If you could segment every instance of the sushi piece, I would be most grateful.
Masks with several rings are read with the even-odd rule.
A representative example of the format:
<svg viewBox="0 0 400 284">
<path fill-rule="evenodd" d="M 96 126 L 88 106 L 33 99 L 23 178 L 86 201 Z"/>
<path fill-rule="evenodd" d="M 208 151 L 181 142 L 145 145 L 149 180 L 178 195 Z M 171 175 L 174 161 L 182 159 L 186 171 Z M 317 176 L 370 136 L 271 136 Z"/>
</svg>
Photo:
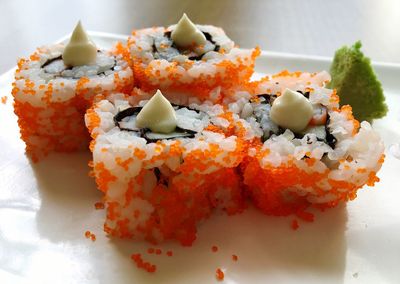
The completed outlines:
<svg viewBox="0 0 400 284">
<path fill-rule="evenodd" d="M 91 104 L 95 94 L 105 94 L 116 91 L 129 93 L 133 86 L 133 74 L 128 63 L 127 49 L 118 43 L 112 50 L 99 50 L 91 41 L 79 22 L 74 31 L 68 44 L 57 44 L 39 48 L 28 58 L 24 58 L 19 60 L 12 92 L 14 99 L 14 110 L 18 118 L 22 140 L 26 143 L 26 151 L 31 157 L 35 161 L 52 151 L 68 152 L 86 148 L 89 142 L 89 136 L 84 124 L 84 115 L 86 110 Z"/>
<path fill-rule="evenodd" d="M 378 179 L 376 175 L 384 160 L 384 146 L 381 139 L 368 122 L 359 123 L 353 116 L 350 105 L 339 107 L 339 99 L 335 92 L 325 87 L 330 78 L 328 73 L 290 73 L 286 71 L 279 74 L 264 78 L 253 91 L 258 95 L 249 98 L 243 97 L 236 102 L 230 104 L 229 109 L 239 114 L 246 123 L 251 126 L 257 138 L 250 141 L 249 156 L 241 166 L 247 191 L 256 205 L 266 214 L 282 216 L 295 214 L 304 219 L 311 221 L 313 216 L 305 211 L 308 207 L 316 207 L 322 209 L 335 206 L 340 202 L 356 199 L 357 190 L 366 185 L 372 186 Z"/>
<path fill-rule="evenodd" d="M 87 126 L 93 139 L 90 148 L 93 153 L 92 174 L 95 178 L 99 189 L 103 192 L 107 213 L 104 229 L 109 235 L 123 238 L 144 239 L 156 243 L 170 239 L 178 240 L 182 245 L 191 245 L 196 237 L 196 225 L 210 215 L 213 209 L 223 210 L 230 214 L 241 212 L 245 206 L 241 188 L 241 181 L 237 167 L 245 155 L 242 141 L 234 135 L 229 135 L 231 122 L 222 106 L 208 104 L 184 106 L 171 103 L 159 92 L 155 94 L 148 94 L 149 100 L 132 103 L 134 97 L 121 94 L 114 94 L 96 103 L 87 112 L 85 117 Z"/>
<path fill-rule="evenodd" d="M 160 89 L 165 93 L 171 90 L 176 93 L 195 95 L 203 101 L 208 100 L 219 103 L 223 95 L 223 91 L 235 87 L 240 86 L 249 81 L 254 69 L 255 58 L 260 54 L 259 48 L 248 50 L 238 48 L 232 40 L 228 38 L 222 29 L 209 25 L 194 25 L 184 13 L 178 24 L 167 27 L 157 27 L 133 31 L 128 41 L 133 63 L 133 67 L 136 85 L 143 90 L 149 92 Z"/>
</svg>

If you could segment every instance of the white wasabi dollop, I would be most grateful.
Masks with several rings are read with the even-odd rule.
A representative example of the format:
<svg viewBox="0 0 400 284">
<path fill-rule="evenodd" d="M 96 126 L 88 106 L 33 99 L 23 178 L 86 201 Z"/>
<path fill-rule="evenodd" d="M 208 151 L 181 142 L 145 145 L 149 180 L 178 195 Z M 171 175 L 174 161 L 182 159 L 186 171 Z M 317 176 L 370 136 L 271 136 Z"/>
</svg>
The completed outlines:
<svg viewBox="0 0 400 284">
<path fill-rule="evenodd" d="M 206 37 L 187 16 L 184 12 L 182 17 L 171 34 L 171 37 L 174 43 L 179 47 L 186 47 L 190 46 L 194 44 L 195 46 L 204 45 L 206 42 Z"/>
<path fill-rule="evenodd" d="M 96 61 L 97 52 L 97 48 L 93 42 L 90 39 L 83 27 L 80 20 L 74 30 L 72 34 L 69 42 L 66 46 L 62 55 L 63 60 L 65 65 L 70 66 L 81 66 L 90 64 Z"/>
<path fill-rule="evenodd" d="M 136 126 L 140 128 L 149 128 L 153 132 L 168 134 L 174 131 L 177 125 L 177 120 L 176 116 L 175 111 L 171 104 L 162 94 L 160 90 L 157 90 L 156 94 L 146 103 L 142 109 L 138 114 L 136 118 Z"/>
<path fill-rule="evenodd" d="M 271 120 L 278 125 L 284 128 L 289 129 L 294 132 L 298 133 L 305 129 L 309 123 L 313 115 L 313 108 L 311 102 L 300 93 L 293 91 L 287 88 L 282 95 L 275 99 L 271 108 L 270 113 Z"/>
</svg>

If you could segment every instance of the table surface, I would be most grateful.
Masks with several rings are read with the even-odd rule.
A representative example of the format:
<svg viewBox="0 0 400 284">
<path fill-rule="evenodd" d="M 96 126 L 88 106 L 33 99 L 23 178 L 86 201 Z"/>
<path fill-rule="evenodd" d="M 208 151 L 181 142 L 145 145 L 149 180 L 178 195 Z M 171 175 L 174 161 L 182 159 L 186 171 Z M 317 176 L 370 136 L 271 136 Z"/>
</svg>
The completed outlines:
<svg viewBox="0 0 400 284">
<path fill-rule="evenodd" d="M 335 50 L 345 44 L 349 44 L 362 39 L 364 52 L 374 60 L 400 63 L 400 1 L 396 0 L 338 0 L 334 1 L 308 0 L 301 1 L 281 0 L 253 0 L 249 1 L 237 0 L 184 0 L 122 0 L 118 1 L 94 0 L 72 0 L 68 1 L 34 0 L 30 1 L 18 0 L 9 1 L 0 0 L 0 74 L 16 65 L 16 58 L 30 54 L 36 47 L 53 42 L 71 31 L 80 18 L 87 29 L 107 32 L 129 34 L 134 29 L 160 25 L 168 25 L 176 22 L 185 11 L 195 23 L 208 24 L 223 27 L 229 36 L 242 47 L 251 47 L 258 45 L 265 50 L 311 55 L 332 56 Z"/>
</svg>

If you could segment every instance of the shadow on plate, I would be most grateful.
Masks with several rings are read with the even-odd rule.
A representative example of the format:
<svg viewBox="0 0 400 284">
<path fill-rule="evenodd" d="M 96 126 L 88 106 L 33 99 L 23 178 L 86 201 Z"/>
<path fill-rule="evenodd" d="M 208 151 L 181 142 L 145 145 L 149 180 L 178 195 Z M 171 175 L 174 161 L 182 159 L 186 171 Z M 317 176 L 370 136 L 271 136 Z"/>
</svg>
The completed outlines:
<svg viewBox="0 0 400 284">
<path fill-rule="evenodd" d="M 299 279 L 299 283 L 319 283 L 322 279 L 337 283 L 343 282 L 347 246 L 345 236 L 347 217 L 347 208 L 343 205 L 322 213 L 317 211 L 315 223 L 304 223 L 299 220 L 300 228 L 294 232 L 290 226 L 293 217 L 281 218 L 264 215 L 251 206 L 244 214 L 229 217 L 221 214 L 216 214 L 199 226 L 198 237 L 192 248 L 185 248 L 174 242 L 168 242 L 158 246 L 143 242 L 136 242 L 113 239 L 109 240 L 102 235 L 98 235 L 97 247 L 89 250 L 90 274 L 92 279 L 107 283 L 115 282 L 122 283 L 194 283 L 207 283 L 215 281 L 215 269 L 222 268 L 225 272 L 225 283 L 240 283 L 287 282 L 294 279 Z M 101 232 L 104 218 L 98 215 L 105 213 L 94 210 L 93 204 L 101 198 L 101 194 L 96 188 L 94 181 L 87 176 L 88 169 L 87 162 L 90 158 L 90 153 L 76 153 L 72 154 L 53 154 L 39 163 L 32 165 L 38 184 L 41 205 L 36 217 L 38 231 L 41 236 L 53 242 L 82 242 L 84 232 L 90 227 L 96 226 L 95 231 Z M 151 274 L 137 268 L 130 258 L 132 253 L 141 253 L 144 260 L 157 265 L 157 273 Z M 162 255 L 150 255 L 146 252 L 149 247 L 162 248 Z M 212 245 L 217 245 L 220 250 L 215 253 L 211 251 Z M 172 250 L 174 255 L 170 258 L 164 253 L 168 250 Z M 236 262 L 232 261 L 232 254 L 236 254 L 240 259 Z"/>
<path fill-rule="evenodd" d="M 101 193 L 97 190 L 93 179 L 88 176 L 89 169 L 87 164 L 90 159 L 90 153 L 84 152 L 66 154 L 54 153 L 37 163 L 31 163 L 37 182 L 38 190 L 41 202 L 41 206 L 36 215 L 37 228 L 40 235 L 44 238 L 48 239 L 53 242 L 70 241 L 83 238 L 83 234 L 89 225 L 93 224 L 91 219 L 96 214 L 93 204 L 101 199 Z M 102 227 L 102 218 L 100 223 L 95 225 Z"/>
<path fill-rule="evenodd" d="M 215 269 L 221 267 L 225 272 L 225 283 L 236 283 L 293 282 L 293 279 L 298 279 L 298 283 L 320 283 L 322 279 L 327 283 L 342 283 L 344 278 L 346 253 L 347 247 L 345 237 L 347 218 L 347 212 L 345 204 L 325 212 L 316 212 L 316 220 L 312 223 L 304 223 L 299 221 L 300 227 L 296 232 L 289 227 L 293 218 L 284 218 L 265 216 L 251 206 L 246 212 L 240 215 L 231 217 L 220 215 L 213 216 L 199 227 L 198 238 L 191 248 L 184 248 L 174 243 L 166 243 L 160 246 L 153 246 L 149 244 L 141 244 L 118 240 L 111 240 L 118 253 L 124 256 L 119 258 L 127 260 L 116 265 L 131 273 L 126 279 L 134 279 L 140 283 L 207 283 L 215 280 Z M 130 254 L 141 252 L 144 259 L 158 265 L 158 270 L 154 275 L 138 269 L 130 259 Z M 158 247 L 162 249 L 163 255 L 149 255 L 145 250 L 150 247 Z M 172 250 L 174 254 L 171 258 L 165 255 L 166 250 Z M 211 251 L 212 245 L 217 245 L 220 249 L 215 253 Z M 236 254 L 240 259 L 236 262 L 232 261 L 232 254 Z"/>
</svg>

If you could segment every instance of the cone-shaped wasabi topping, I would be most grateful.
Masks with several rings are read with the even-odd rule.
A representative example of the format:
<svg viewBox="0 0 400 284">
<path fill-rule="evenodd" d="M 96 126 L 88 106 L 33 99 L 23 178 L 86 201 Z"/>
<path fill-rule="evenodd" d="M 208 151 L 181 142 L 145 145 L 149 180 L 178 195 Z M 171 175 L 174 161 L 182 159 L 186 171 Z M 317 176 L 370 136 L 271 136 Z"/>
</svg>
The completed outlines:
<svg viewBox="0 0 400 284">
<path fill-rule="evenodd" d="M 149 100 L 138 114 L 136 118 L 136 126 L 140 128 L 149 128 L 152 132 L 163 133 L 167 134 L 173 132 L 177 125 L 177 121 L 175 111 L 171 104 L 162 94 L 158 89 L 156 94 Z"/>
<path fill-rule="evenodd" d="M 272 121 L 281 127 L 289 129 L 296 133 L 298 133 L 305 129 L 308 125 L 310 121 L 313 116 L 313 109 L 312 105 L 308 99 L 304 97 L 301 93 L 286 89 L 284 93 L 274 100 L 273 104 L 270 111 L 270 116 Z"/>
<path fill-rule="evenodd" d="M 63 53 L 62 57 L 65 65 L 70 66 L 78 66 L 87 65 L 95 62 L 97 54 L 97 49 L 95 45 L 89 38 L 86 32 L 83 28 L 81 22 L 79 21 L 74 30 L 72 34 L 69 42 L 66 46 Z"/>
<path fill-rule="evenodd" d="M 184 12 L 182 17 L 171 34 L 171 37 L 174 43 L 179 47 L 187 47 L 193 45 L 197 46 L 206 44 L 206 37 L 187 16 Z"/>
<path fill-rule="evenodd" d="M 352 107 L 355 118 L 361 121 L 366 120 L 371 122 L 374 119 L 381 118 L 385 116 L 388 110 L 382 88 L 381 84 L 377 78 L 371 65 L 369 58 L 365 57 L 361 50 L 361 43 L 359 40 L 351 47 L 344 46 L 336 51 L 333 62 L 330 69 L 332 80 L 329 86 L 331 88 L 335 88 L 340 98 L 340 105 L 344 105 L 348 104 Z"/>
</svg>

